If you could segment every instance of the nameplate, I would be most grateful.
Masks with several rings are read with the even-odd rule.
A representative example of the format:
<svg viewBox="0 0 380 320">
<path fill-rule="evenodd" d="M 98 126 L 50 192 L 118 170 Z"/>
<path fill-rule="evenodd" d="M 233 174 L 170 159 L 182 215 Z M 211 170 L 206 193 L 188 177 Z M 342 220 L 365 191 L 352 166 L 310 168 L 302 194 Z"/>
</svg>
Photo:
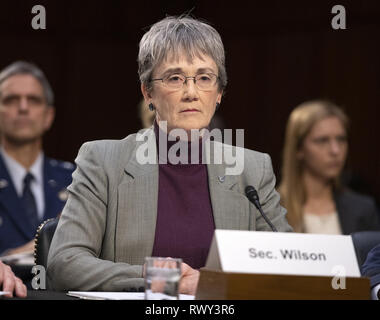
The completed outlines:
<svg viewBox="0 0 380 320">
<path fill-rule="evenodd" d="M 305 275 L 326 276 L 333 276 L 337 275 L 349 277 L 361 277 L 351 236 L 271 232 L 223 230 L 216 230 L 213 239 L 206 264 L 206 268 L 228 272 L 270 274 Z"/>
</svg>

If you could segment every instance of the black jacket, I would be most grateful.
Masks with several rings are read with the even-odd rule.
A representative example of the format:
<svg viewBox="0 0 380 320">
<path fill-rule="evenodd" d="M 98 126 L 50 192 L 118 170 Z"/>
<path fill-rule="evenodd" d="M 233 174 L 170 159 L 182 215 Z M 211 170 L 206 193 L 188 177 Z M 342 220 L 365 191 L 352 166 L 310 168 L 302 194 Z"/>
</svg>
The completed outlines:
<svg viewBox="0 0 380 320">
<path fill-rule="evenodd" d="M 343 234 L 348 235 L 353 232 L 362 231 L 380 231 L 380 215 L 376 207 L 375 201 L 371 197 L 359 194 L 347 188 L 346 188 L 341 191 L 334 192 L 334 197 L 338 213 L 340 223 Z"/>
</svg>

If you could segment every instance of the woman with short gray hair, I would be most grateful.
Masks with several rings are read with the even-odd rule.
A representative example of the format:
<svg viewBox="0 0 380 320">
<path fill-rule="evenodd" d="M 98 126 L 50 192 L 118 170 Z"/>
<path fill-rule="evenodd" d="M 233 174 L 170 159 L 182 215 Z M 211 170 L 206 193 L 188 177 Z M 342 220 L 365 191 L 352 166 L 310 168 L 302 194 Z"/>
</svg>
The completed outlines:
<svg viewBox="0 0 380 320">
<path fill-rule="evenodd" d="M 109 291 L 144 290 L 143 270 L 144 258 L 149 256 L 179 258 L 183 259 L 180 293 L 195 294 L 199 277 L 199 269 L 205 266 L 211 242 L 215 229 L 226 229 L 270 231 L 271 227 L 245 195 L 245 188 L 252 185 L 257 189 L 262 207 L 273 227 L 279 231 L 292 231 L 285 218 L 286 210 L 279 205 L 279 195 L 274 188 L 275 180 L 269 155 L 254 151 L 213 143 L 244 154 L 242 172 L 235 174 L 227 174 L 227 164 L 222 158 L 210 163 L 203 163 L 204 156 L 213 152 L 203 146 L 209 137 L 205 132 L 215 112 L 219 107 L 227 81 L 223 43 L 217 31 L 207 23 L 185 16 L 167 17 L 153 25 L 141 39 L 138 60 L 142 94 L 151 111 L 155 113 L 154 125 L 150 128 L 119 141 L 100 141 L 84 143 L 76 159 L 77 169 L 73 175 L 73 183 L 68 189 L 69 195 L 50 249 L 48 261 L 48 277 L 55 290 L 94 290 Z M 180 161 L 174 161 L 171 152 L 175 148 L 174 156 L 180 155 Z M 144 162 L 145 151 L 152 155 L 148 162 Z M 191 134 L 195 131 L 200 133 L 196 138 Z M 186 147 L 176 149 L 176 143 Z M 174 135 L 179 131 L 185 135 Z"/>
<path fill-rule="evenodd" d="M 162 63 L 169 55 L 173 55 L 173 58 L 178 59 L 179 55 L 183 54 L 190 61 L 195 57 L 206 55 L 212 58 L 216 64 L 218 69 L 218 78 L 219 90 L 223 90 L 227 84 L 227 76 L 225 68 L 225 58 L 224 47 L 219 33 L 212 27 L 205 23 L 186 16 L 177 18 L 175 17 L 168 17 L 153 25 L 149 31 L 142 38 L 140 42 L 140 48 L 138 57 L 139 73 L 140 80 L 146 87 L 150 87 L 152 73 L 155 67 Z"/>
</svg>

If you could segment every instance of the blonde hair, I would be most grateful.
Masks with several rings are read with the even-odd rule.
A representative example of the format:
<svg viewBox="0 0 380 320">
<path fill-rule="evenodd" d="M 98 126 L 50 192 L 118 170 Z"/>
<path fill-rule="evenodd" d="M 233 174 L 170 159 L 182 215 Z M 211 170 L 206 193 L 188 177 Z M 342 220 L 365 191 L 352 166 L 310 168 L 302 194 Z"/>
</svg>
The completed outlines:
<svg viewBox="0 0 380 320">
<path fill-rule="evenodd" d="M 282 178 L 279 188 L 282 204 L 288 211 L 287 218 L 289 223 L 293 228 L 295 232 L 303 232 L 303 215 L 302 208 L 306 200 L 306 192 L 304 187 L 302 178 L 303 170 L 303 162 L 296 156 L 302 146 L 305 138 L 309 133 L 314 125 L 319 121 L 325 118 L 333 116 L 338 118 L 342 123 L 347 132 L 348 129 L 348 117 L 339 107 L 328 101 L 322 100 L 306 101 L 295 108 L 290 115 L 287 123 L 283 153 Z M 339 176 L 332 183 L 334 188 L 339 188 Z"/>
</svg>

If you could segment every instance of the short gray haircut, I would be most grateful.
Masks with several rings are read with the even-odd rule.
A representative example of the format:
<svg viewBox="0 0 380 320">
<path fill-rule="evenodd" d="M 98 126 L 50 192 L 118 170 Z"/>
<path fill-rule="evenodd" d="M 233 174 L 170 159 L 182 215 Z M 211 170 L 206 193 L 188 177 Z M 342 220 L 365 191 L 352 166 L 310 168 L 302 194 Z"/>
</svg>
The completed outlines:
<svg viewBox="0 0 380 320">
<path fill-rule="evenodd" d="M 178 17 L 173 16 L 169 16 L 152 25 L 149 31 L 145 33 L 140 41 L 138 59 L 138 72 L 140 80 L 148 89 L 151 89 L 150 82 L 152 76 L 153 70 L 167 58 L 168 54 L 173 54 L 176 59 L 181 52 L 185 52 L 190 62 L 196 56 L 207 55 L 212 58 L 218 67 L 219 85 L 219 91 L 223 90 L 227 84 L 227 75 L 225 67 L 225 56 L 224 47 L 220 35 L 213 27 L 206 23 L 196 19 L 192 18 L 187 15 L 183 15 Z"/>
<path fill-rule="evenodd" d="M 0 84 L 4 82 L 4 81 L 12 76 L 16 75 L 23 74 L 31 75 L 39 81 L 43 89 L 44 95 L 48 106 L 54 106 L 54 94 L 52 89 L 46 77 L 40 68 L 33 64 L 28 62 L 22 61 L 16 61 L 3 69 L 0 73 Z M 0 88 L 0 97 L 1 95 L 1 86 Z"/>
</svg>

